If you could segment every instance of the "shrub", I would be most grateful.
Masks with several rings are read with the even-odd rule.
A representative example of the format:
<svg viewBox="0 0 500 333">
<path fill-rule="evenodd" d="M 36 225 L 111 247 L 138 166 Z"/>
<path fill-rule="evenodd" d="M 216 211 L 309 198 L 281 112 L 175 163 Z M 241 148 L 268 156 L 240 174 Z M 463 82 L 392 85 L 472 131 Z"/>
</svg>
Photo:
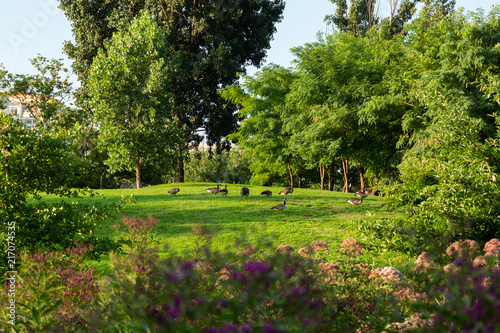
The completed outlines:
<svg viewBox="0 0 500 333">
<path fill-rule="evenodd" d="M 402 182 L 388 191 L 389 207 L 407 207 L 408 222 L 413 226 L 415 240 L 424 248 L 431 251 L 430 246 L 435 247 L 434 252 L 443 252 L 446 247 L 454 241 L 470 238 L 485 242 L 494 237 L 500 236 L 500 226 L 497 222 L 500 216 L 500 202 L 497 195 L 500 189 L 497 179 L 499 170 L 498 159 L 499 143 L 498 139 L 482 139 L 481 135 L 484 128 L 484 122 L 480 119 L 471 117 L 459 106 L 460 102 L 467 107 L 467 102 L 459 100 L 450 109 L 435 117 L 434 121 L 418 139 L 414 147 L 407 154 L 399 167 Z"/>
<path fill-rule="evenodd" d="M 301 251 L 302 255 L 295 254 L 292 247 L 282 245 L 271 255 L 265 255 L 254 246 L 238 252 L 236 258 L 231 253 L 225 254 L 215 253 L 210 250 L 210 240 L 213 233 L 205 227 L 193 227 L 197 250 L 191 259 L 171 257 L 160 259 L 152 248 L 147 249 L 145 236 L 142 244 L 134 243 L 139 252 L 131 248 L 126 256 L 112 256 L 114 272 L 103 285 L 103 295 L 100 307 L 95 310 L 94 316 L 99 317 L 99 331 L 128 331 L 141 330 L 187 332 L 232 332 L 351 331 L 365 326 L 379 330 L 392 317 L 394 310 L 392 299 L 376 280 L 369 278 L 370 268 L 354 258 L 359 251 L 360 244 L 354 244 L 352 240 L 343 245 L 347 249 L 353 247 L 353 251 L 347 251 L 338 271 L 334 269 L 335 265 L 318 262 L 315 252 L 329 253 L 325 242 L 312 242 L 309 251 Z M 128 218 L 122 221 L 127 224 L 133 220 L 147 234 L 149 223 L 142 219 Z"/>
<path fill-rule="evenodd" d="M 3 331 L 8 332 L 10 328 L 20 332 L 34 332 L 85 331 L 90 329 L 92 321 L 91 314 L 91 309 L 96 306 L 100 288 L 97 283 L 96 272 L 92 269 L 83 266 L 83 259 L 91 248 L 80 243 L 63 251 L 29 253 L 25 251 L 21 252 L 18 260 L 20 264 L 15 275 L 15 280 L 8 280 L 4 287 L 8 290 L 11 283 L 15 283 L 15 300 L 17 317 L 14 321 L 16 325 L 12 326 L 8 321 L 12 319 L 7 312 L 3 312 L 0 322 Z M 0 294 L 1 304 L 9 304 L 8 292 Z"/>
<path fill-rule="evenodd" d="M 63 201 L 50 205 L 42 201 L 41 193 L 53 194 L 63 197 L 76 198 L 80 194 L 93 194 L 83 190 L 72 190 L 67 185 L 75 179 L 82 164 L 74 152 L 76 146 L 72 138 L 73 130 L 50 131 L 39 127 L 29 129 L 19 122 L 0 112 L 0 184 L 0 238 L 5 241 L 0 242 L 0 274 L 2 281 L 7 270 L 7 240 L 16 245 L 18 250 L 23 247 L 32 251 L 38 249 L 46 251 L 62 250 L 79 241 L 97 245 L 94 251 L 97 256 L 109 247 L 109 242 L 97 239 L 93 233 L 97 224 L 101 219 L 109 217 L 113 210 L 121 205 L 102 205 L 88 206 L 81 203 L 70 203 Z M 9 230 L 9 225 L 15 223 L 15 230 Z"/>
<path fill-rule="evenodd" d="M 479 246 L 473 241 L 456 242 L 447 248 L 450 263 L 443 268 L 437 270 L 433 268 L 432 273 L 423 287 L 427 292 L 429 300 L 436 300 L 421 305 L 419 311 L 427 311 L 432 319 L 429 330 L 435 332 L 496 332 L 500 326 L 500 319 L 496 314 L 500 304 L 500 289 L 499 248 L 500 242 L 496 238 L 485 244 L 483 255 L 479 250 Z M 428 276 L 429 271 L 424 271 L 420 273 Z"/>
</svg>

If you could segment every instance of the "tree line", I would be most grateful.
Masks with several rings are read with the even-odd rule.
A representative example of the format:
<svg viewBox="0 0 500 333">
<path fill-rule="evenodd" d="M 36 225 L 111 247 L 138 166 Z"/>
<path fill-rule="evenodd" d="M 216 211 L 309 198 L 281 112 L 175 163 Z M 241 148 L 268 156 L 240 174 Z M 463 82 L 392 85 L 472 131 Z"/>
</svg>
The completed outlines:
<svg viewBox="0 0 500 333">
<path fill-rule="evenodd" d="M 105 1 L 61 0 L 60 6 L 72 23 L 75 42 L 67 42 L 64 48 L 81 85 L 73 95 L 60 61 L 38 57 L 32 61 L 39 75 L 13 75 L 2 69 L 0 73 L 2 88 L 17 96 L 44 96 L 26 103 L 40 125 L 28 132 L 3 117 L 2 176 L 5 184 L 19 184 L 2 187 L 5 210 L 46 188 L 53 192 L 75 195 L 69 188 L 88 186 L 89 182 L 101 186 L 108 175 L 134 171 L 138 188 L 144 177 L 160 182 L 172 175 L 175 181 L 182 181 L 189 148 L 200 142 L 199 128 L 204 129 L 206 143 L 221 149 L 229 147 L 231 141 L 239 145 L 252 173 L 250 183 L 269 184 L 287 181 L 292 186 L 318 182 L 322 188 L 350 190 L 383 185 L 392 205 L 409 207 L 411 216 L 420 221 L 439 218 L 448 229 L 480 222 L 482 230 L 493 230 L 500 205 L 494 194 L 497 190 L 498 152 L 499 56 L 498 43 L 499 7 L 495 6 L 488 12 L 465 13 L 453 10 L 454 1 L 426 0 L 416 16 L 418 1 L 391 2 L 391 17 L 378 17 L 373 2 L 332 0 L 337 6 L 337 12 L 325 18 L 337 28 L 333 34 L 319 37 L 317 41 L 292 49 L 295 59 L 293 67 L 267 66 L 253 76 L 237 76 L 248 64 L 261 65 L 277 23 L 282 19 L 284 2 L 279 0 L 203 1 Z M 21 168 L 22 155 L 31 146 L 33 159 L 25 159 Z M 30 181 L 38 185 L 32 190 L 20 185 Z M 74 100 L 75 107 L 68 107 L 68 99 Z M 43 155 L 45 163 L 35 164 Z"/>
<path fill-rule="evenodd" d="M 338 188 L 347 193 L 357 187 L 372 187 L 381 189 L 387 194 L 389 207 L 405 207 L 415 235 L 422 238 L 420 243 L 445 245 L 452 239 L 471 239 L 482 240 L 499 234 L 500 203 L 497 198 L 499 162 L 499 67 L 500 63 L 499 42 L 500 6 L 495 6 L 487 13 L 482 10 L 467 13 L 453 10 L 445 1 L 433 3 L 429 1 L 411 22 L 395 30 L 390 18 L 368 27 L 357 25 L 346 15 L 336 16 L 351 20 L 339 31 L 292 50 L 295 60 L 292 69 L 270 64 L 252 77 L 243 76 L 242 83 L 228 86 L 220 91 L 222 96 L 240 106 L 239 113 L 243 120 L 239 129 L 228 137 L 244 148 L 251 160 L 252 182 L 270 183 L 288 176 L 291 186 L 298 182 L 296 176 L 314 169 L 320 178 L 321 188 L 328 182 L 330 190 L 334 189 L 335 179 L 340 180 Z"/>
</svg>

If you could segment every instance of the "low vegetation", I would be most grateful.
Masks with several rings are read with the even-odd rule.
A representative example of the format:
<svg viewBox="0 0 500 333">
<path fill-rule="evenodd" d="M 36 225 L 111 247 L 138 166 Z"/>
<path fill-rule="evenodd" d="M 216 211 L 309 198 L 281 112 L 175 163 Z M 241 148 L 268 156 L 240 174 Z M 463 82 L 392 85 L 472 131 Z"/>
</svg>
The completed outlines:
<svg viewBox="0 0 500 333">
<path fill-rule="evenodd" d="M 179 185 L 180 191 L 176 196 L 170 196 L 166 185 L 130 190 L 104 190 L 101 198 L 83 198 L 88 202 L 104 200 L 108 204 L 121 200 L 122 195 L 134 194 L 134 202 L 126 203 L 122 218 L 106 221 L 96 232 L 98 238 L 106 236 L 121 246 L 98 262 L 88 259 L 93 247 L 78 243 L 63 251 L 21 252 L 14 290 L 17 296 L 15 326 L 9 325 L 9 308 L 4 312 L 1 323 L 3 330 L 58 332 L 130 331 L 223 332 L 393 332 L 401 331 L 438 332 L 496 328 L 489 315 L 498 305 L 498 257 L 500 241 L 493 240 L 481 246 L 474 241 L 454 242 L 446 251 L 446 258 L 436 262 L 435 256 L 425 252 L 416 257 L 368 242 L 370 232 L 358 225 L 377 215 L 385 219 L 396 219 L 399 213 L 382 208 L 383 198 L 370 196 L 357 206 L 350 206 L 344 193 L 297 189 L 287 197 L 288 208 L 280 213 L 269 209 L 284 196 L 260 197 L 261 188 L 250 186 L 249 198 L 239 196 L 240 186 L 230 185 L 227 198 L 206 193 L 207 183 L 188 183 Z M 6 305 L 11 283 L 8 279 L 1 300 Z M 269 188 L 276 194 L 280 188 Z"/>
</svg>

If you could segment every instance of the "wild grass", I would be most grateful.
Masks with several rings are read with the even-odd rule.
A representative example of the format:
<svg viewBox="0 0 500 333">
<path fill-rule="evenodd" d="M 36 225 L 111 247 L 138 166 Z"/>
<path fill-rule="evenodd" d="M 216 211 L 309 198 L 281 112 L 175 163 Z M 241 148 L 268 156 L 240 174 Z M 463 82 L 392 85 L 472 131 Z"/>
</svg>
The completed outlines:
<svg viewBox="0 0 500 333">
<path fill-rule="evenodd" d="M 136 189 L 96 190 L 98 195 L 93 197 L 85 197 L 79 200 L 104 203 L 119 202 L 121 198 L 133 195 L 134 201 L 126 204 L 124 214 L 146 218 L 151 215 L 161 221 L 155 230 L 157 246 L 161 249 L 160 256 L 192 256 L 195 247 L 192 226 L 207 226 L 214 234 L 211 243 L 213 250 L 236 252 L 250 245 L 256 244 L 265 251 L 271 251 L 281 244 L 289 244 L 297 250 L 316 240 L 326 241 L 331 250 L 338 249 L 344 240 L 350 238 L 361 239 L 363 236 L 358 228 L 360 219 L 367 215 L 379 217 L 396 218 L 400 213 L 389 211 L 381 206 L 385 199 L 375 196 L 368 196 L 360 206 L 353 206 L 346 201 L 350 198 L 354 197 L 354 193 L 346 193 L 296 188 L 292 194 L 287 195 L 287 209 L 281 212 L 274 211 L 270 208 L 279 203 L 283 203 L 284 195 L 277 195 L 282 188 L 274 187 L 247 186 L 250 190 L 250 194 L 247 198 L 239 195 L 242 185 L 228 185 L 228 196 L 214 195 L 204 190 L 217 185 L 209 183 L 182 183 L 153 186 Z M 366 253 L 363 257 L 367 263 L 397 265 L 398 259 L 405 260 L 399 253 Z M 101 225 L 96 234 L 101 237 L 107 236 L 114 240 L 118 237 L 112 226 L 121 220 L 123 215 Z M 102 258 L 101 262 L 93 262 L 96 268 L 105 271 L 108 264 L 107 258 Z M 273 191 L 273 196 L 269 198 L 259 195 L 265 189 Z M 174 196 L 167 193 L 173 187 L 180 187 L 180 192 Z M 48 200 L 61 200 L 54 197 Z"/>
</svg>

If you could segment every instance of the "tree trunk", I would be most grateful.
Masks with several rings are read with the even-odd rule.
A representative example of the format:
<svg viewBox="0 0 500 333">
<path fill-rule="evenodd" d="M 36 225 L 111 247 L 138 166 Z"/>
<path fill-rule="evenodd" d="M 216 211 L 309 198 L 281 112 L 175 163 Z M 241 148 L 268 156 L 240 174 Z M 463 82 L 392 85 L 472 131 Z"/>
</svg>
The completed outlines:
<svg viewBox="0 0 500 333">
<path fill-rule="evenodd" d="M 364 168 L 360 168 L 360 186 L 363 191 L 366 187 L 364 175 L 365 171 Z"/>
<path fill-rule="evenodd" d="M 348 162 L 348 158 L 344 158 L 342 156 L 343 179 L 343 183 L 344 181 L 343 187 L 343 191 L 344 193 L 348 193 L 349 189 L 349 182 L 348 175 L 349 171 Z"/>
<path fill-rule="evenodd" d="M 107 168 L 109 167 L 105 166 L 104 172 L 101 174 L 100 181 L 100 189 L 104 189 L 104 182 L 105 176 L 107 172 Z"/>
<path fill-rule="evenodd" d="M 140 161 L 140 157 L 138 157 L 135 159 L 136 171 L 136 186 L 138 189 L 141 188 L 141 174 Z"/>
<path fill-rule="evenodd" d="M 179 147 L 178 150 L 178 159 L 177 164 L 175 169 L 174 182 L 175 183 L 180 183 L 184 182 L 185 171 L 184 168 L 184 161 L 182 157 L 182 147 Z"/>
<path fill-rule="evenodd" d="M 301 180 L 302 176 L 300 172 L 298 174 L 298 187 L 301 188 Z"/>
<path fill-rule="evenodd" d="M 319 166 L 320 175 L 321 189 L 322 190 L 324 190 L 324 183 L 325 171 L 325 167 L 323 166 Z"/>
<path fill-rule="evenodd" d="M 334 187 L 334 165 L 332 162 L 329 167 L 329 180 L 328 189 L 329 191 L 333 191 Z"/>
<path fill-rule="evenodd" d="M 290 163 L 287 164 L 287 165 L 290 177 L 290 182 L 291 180 L 290 187 L 293 188 L 293 173 Z"/>
<path fill-rule="evenodd" d="M 177 165 L 174 177 L 174 183 L 180 183 L 184 182 L 184 161 L 180 160 L 178 165 Z"/>
</svg>

